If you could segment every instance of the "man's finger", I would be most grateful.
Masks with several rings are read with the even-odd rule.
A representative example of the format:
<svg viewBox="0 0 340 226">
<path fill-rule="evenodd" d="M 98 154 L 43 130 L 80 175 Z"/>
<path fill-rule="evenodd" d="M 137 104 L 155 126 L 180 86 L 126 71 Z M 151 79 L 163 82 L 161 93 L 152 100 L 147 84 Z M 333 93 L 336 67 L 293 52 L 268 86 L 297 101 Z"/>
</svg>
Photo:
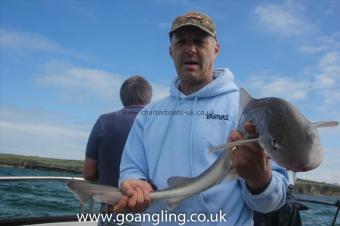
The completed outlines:
<svg viewBox="0 0 340 226">
<path fill-rule="evenodd" d="M 129 196 L 128 202 L 127 204 L 130 209 L 134 208 L 136 206 L 137 198 L 137 193 L 135 190 L 133 194 L 130 198 Z"/>
<path fill-rule="evenodd" d="M 143 207 L 144 203 L 144 194 L 142 189 L 138 187 L 136 189 L 137 198 L 136 199 L 136 205 L 139 207 Z"/>
<path fill-rule="evenodd" d="M 232 130 L 230 134 L 228 139 L 229 139 L 229 137 L 231 142 L 235 141 L 240 140 L 243 138 L 242 135 L 238 130 L 234 129 L 235 130 Z"/>
<path fill-rule="evenodd" d="M 128 198 L 127 196 L 123 196 L 114 207 L 113 210 L 114 213 L 120 213 L 125 212 L 126 206 L 127 206 Z"/>
<path fill-rule="evenodd" d="M 151 204 L 150 190 L 143 189 L 144 202 L 145 206 L 145 207 L 149 207 Z"/>
<path fill-rule="evenodd" d="M 124 194 L 125 195 L 129 197 L 130 197 L 134 194 L 134 190 L 131 183 L 127 181 L 125 182 L 123 182 L 122 185 L 122 191 Z"/>
</svg>

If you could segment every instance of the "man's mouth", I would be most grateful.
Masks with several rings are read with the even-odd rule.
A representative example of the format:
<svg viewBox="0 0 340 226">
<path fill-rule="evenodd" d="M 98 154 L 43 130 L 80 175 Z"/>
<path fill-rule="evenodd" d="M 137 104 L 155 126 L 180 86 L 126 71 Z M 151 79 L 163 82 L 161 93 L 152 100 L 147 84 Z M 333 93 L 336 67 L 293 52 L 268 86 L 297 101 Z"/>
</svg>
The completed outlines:
<svg viewBox="0 0 340 226">
<path fill-rule="evenodd" d="M 186 60 L 185 62 L 184 60 L 184 65 L 188 65 L 192 66 L 200 64 L 196 61 L 194 60 Z"/>
</svg>

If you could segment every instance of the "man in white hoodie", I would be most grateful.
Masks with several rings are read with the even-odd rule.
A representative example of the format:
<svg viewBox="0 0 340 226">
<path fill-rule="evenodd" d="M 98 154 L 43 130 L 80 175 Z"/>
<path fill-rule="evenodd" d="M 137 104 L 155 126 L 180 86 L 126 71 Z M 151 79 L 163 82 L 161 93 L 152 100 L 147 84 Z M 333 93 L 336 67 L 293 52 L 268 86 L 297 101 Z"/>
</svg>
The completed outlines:
<svg viewBox="0 0 340 226">
<path fill-rule="evenodd" d="M 163 202 L 158 202 L 151 204 L 150 193 L 156 186 L 160 189 L 168 187 L 166 179 L 175 176 L 195 177 L 208 168 L 218 157 L 218 153 L 209 154 L 207 149 L 223 143 L 243 139 L 245 135 L 236 130 L 239 107 L 239 89 L 234 83 L 232 73 L 227 69 L 214 69 L 214 62 L 220 50 L 216 35 L 216 29 L 211 17 L 198 12 L 191 12 L 185 15 L 177 17 L 173 23 L 170 33 L 170 43 L 169 53 L 174 62 L 178 76 L 171 85 L 171 95 L 146 107 L 136 119 L 130 133 L 123 152 L 120 175 L 120 185 L 125 196 L 114 206 L 114 212 L 140 212 L 159 213 L 166 208 Z M 171 212 L 176 214 L 209 213 L 216 213 L 221 210 L 226 216 L 226 222 L 205 222 L 210 225 L 252 225 L 253 210 L 264 212 L 270 212 L 284 205 L 287 183 L 285 170 L 269 160 L 261 149 L 259 145 L 238 146 L 238 150 L 233 151 L 230 158 L 233 166 L 239 176 L 237 180 L 224 180 L 219 184 L 199 194 L 185 200 Z M 250 135 L 256 136 L 254 126 L 249 123 L 244 130 Z M 194 222 L 186 222 L 186 224 L 194 224 Z M 153 222 L 145 222 L 146 225 Z"/>
</svg>

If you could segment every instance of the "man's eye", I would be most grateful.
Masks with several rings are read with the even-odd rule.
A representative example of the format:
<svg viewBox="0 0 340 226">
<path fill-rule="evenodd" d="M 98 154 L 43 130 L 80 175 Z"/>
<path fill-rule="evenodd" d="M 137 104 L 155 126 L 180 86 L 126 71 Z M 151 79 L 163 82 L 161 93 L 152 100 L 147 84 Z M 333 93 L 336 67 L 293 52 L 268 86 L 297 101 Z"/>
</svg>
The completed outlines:
<svg viewBox="0 0 340 226">
<path fill-rule="evenodd" d="M 200 40 L 195 40 L 194 42 L 195 44 L 200 46 L 204 45 L 205 41 L 204 43 L 204 40 L 198 39 Z"/>
</svg>

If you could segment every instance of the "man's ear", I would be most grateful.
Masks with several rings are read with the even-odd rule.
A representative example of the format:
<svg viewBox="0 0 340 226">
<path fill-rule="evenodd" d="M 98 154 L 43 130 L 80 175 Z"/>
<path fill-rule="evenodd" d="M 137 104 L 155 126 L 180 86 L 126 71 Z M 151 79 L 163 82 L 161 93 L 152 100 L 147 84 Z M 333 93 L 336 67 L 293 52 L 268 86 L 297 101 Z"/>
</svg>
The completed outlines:
<svg viewBox="0 0 340 226">
<path fill-rule="evenodd" d="M 173 59 L 173 56 L 171 46 L 169 46 L 169 54 L 172 59 Z"/>
<path fill-rule="evenodd" d="M 218 42 L 216 42 L 215 51 L 215 59 L 217 57 L 220 51 L 220 46 Z"/>
</svg>

